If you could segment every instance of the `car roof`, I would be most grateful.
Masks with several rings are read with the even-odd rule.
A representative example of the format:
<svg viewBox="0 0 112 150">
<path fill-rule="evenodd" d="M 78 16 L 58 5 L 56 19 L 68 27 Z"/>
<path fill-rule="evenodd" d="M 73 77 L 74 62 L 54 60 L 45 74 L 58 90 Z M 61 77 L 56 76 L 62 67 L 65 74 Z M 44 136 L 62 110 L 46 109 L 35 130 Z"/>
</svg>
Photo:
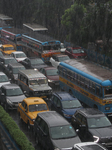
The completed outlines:
<svg viewBox="0 0 112 150">
<path fill-rule="evenodd" d="M 16 84 L 9 84 L 11 83 L 3 85 L 1 86 L 5 89 L 6 89 L 19 88 L 21 88 Z"/>
<path fill-rule="evenodd" d="M 42 98 L 38 97 L 30 97 L 26 98 L 22 101 L 25 101 L 28 105 L 33 104 L 46 104 L 46 103 Z"/>
<path fill-rule="evenodd" d="M 68 93 L 66 92 L 60 92 L 62 91 L 53 93 L 55 95 L 60 98 L 61 101 L 73 100 L 77 100 L 78 99 L 72 96 Z"/>
<path fill-rule="evenodd" d="M 5 59 L 16 59 L 14 57 L 8 56 L 7 57 L 6 55 L 1 58 Z"/>
<path fill-rule="evenodd" d="M 20 51 L 16 51 L 11 53 L 18 54 L 23 53 L 25 52 Z"/>
<path fill-rule="evenodd" d="M 24 70 L 20 70 L 19 73 L 23 74 L 30 79 L 35 78 L 41 77 L 42 78 L 46 78 L 46 76 L 41 73 L 37 70 L 31 69 L 26 69 Z"/>
<path fill-rule="evenodd" d="M 8 65 L 16 68 L 17 67 L 24 67 L 25 68 L 23 65 L 17 62 L 18 63 L 11 63 Z"/>
<path fill-rule="evenodd" d="M 42 67 L 46 70 L 56 69 L 58 69 L 52 66 L 50 66 L 48 67 Z"/>
<path fill-rule="evenodd" d="M 97 116 L 97 117 L 100 116 L 98 117 L 102 116 L 106 115 L 105 114 L 99 110 L 95 108 L 82 108 L 84 109 L 80 109 L 75 112 L 79 112 L 88 118 L 94 117 Z"/>
<path fill-rule="evenodd" d="M 63 117 L 55 111 L 46 111 L 48 112 L 44 112 L 38 113 L 38 117 L 39 116 L 47 123 L 49 127 L 58 126 L 65 125 L 69 125 L 70 123 Z"/>
</svg>

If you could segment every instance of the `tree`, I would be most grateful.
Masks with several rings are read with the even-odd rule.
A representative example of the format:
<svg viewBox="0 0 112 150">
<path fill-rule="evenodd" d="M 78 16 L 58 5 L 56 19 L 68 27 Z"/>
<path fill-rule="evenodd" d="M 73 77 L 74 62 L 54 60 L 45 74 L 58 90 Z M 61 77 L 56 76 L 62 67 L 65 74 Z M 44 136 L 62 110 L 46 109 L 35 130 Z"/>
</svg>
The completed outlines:
<svg viewBox="0 0 112 150">
<path fill-rule="evenodd" d="M 62 24 L 65 25 L 68 32 L 67 35 L 66 40 L 71 41 L 72 43 L 80 45 L 81 44 L 84 37 L 84 32 L 83 19 L 86 14 L 86 7 L 85 9 L 84 5 L 80 4 L 82 5 L 75 3 L 72 6 L 71 4 L 71 8 L 67 9 L 62 17 Z"/>
</svg>

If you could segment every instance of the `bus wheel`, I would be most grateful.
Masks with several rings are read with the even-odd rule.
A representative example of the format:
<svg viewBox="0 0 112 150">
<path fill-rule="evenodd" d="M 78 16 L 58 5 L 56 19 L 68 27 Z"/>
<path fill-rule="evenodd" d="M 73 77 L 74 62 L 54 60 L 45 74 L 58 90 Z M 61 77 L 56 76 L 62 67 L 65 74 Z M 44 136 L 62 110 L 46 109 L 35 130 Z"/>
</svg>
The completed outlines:
<svg viewBox="0 0 112 150">
<path fill-rule="evenodd" d="M 94 105 L 94 108 L 97 109 L 98 109 L 97 105 Z"/>
<path fill-rule="evenodd" d="M 69 94 L 73 96 L 73 94 L 71 90 L 69 90 Z"/>
</svg>

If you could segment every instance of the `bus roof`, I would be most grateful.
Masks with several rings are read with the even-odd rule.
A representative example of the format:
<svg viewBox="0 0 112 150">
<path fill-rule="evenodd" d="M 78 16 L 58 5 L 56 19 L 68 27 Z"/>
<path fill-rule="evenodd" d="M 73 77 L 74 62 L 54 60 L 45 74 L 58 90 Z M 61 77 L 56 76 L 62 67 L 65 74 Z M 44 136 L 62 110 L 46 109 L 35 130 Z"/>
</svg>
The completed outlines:
<svg viewBox="0 0 112 150">
<path fill-rule="evenodd" d="M 41 42 L 54 41 L 59 41 L 54 39 L 54 38 L 44 34 L 39 33 L 35 32 L 37 33 L 32 32 L 34 33 L 29 33 L 29 35 L 25 35 L 23 34 L 22 36 L 35 41 L 37 40 Z"/>
<path fill-rule="evenodd" d="M 0 14 L 0 19 L 3 20 L 12 20 L 14 19 L 10 17 L 3 14 Z"/>
<path fill-rule="evenodd" d="M 106 69 L 106 67 L 101 66 L 97 64 L 95 64 L 95 63 L 88 60 L 82 59 L 73 59 L 69 60 L 64 61 L 66 62 L 61 62 L 60 65 L 63 65 L 66 66 L 63 64 L 67 64 L 77 69 L 77 71 L 81 72 L 79 73 L 85 76 L 85 73 L 94 77 L 97 79 L 102 80 L 100 81 L 110 80 L 108 79 L 112 80 L 112 70 Z"/>
<path fill-rule="evenodd" d="M 33 31 L 46 31 L 49 30 L 45 27 L 44 27 L 41 25 L 33 23 L 32 24 L 28 23 L 24 23 L 26 24 L 23 24 L 23 26 L 27 27 L 27 28 L 32 30 Z"/>
<path fill-rule="evenodd" d="M 5 28 L 7 29 L 2 29 L 2 31 L 8 32 L 16 35 L 17 34 L 23 34 L 24 33 L 25 35 L 25 31 L 21 29 L 15 28 Z"/>
</svg>

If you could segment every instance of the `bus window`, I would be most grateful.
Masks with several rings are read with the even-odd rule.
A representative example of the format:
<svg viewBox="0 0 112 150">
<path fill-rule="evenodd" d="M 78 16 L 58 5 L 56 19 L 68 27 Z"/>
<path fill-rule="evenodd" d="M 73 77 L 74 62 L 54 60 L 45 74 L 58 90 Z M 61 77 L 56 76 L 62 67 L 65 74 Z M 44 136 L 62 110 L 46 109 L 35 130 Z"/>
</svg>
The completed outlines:
<svg viewBox="0 0 112 150">
<path fill-rule="evenodd" d="M 96 87 L 96 95 L 99 96 L 100 96 L 100 89 L 97 85 Z"/>
<path fill-rule="evenodd" d="M 105 95 L 106 97 L 110 95 L 112 96 L 112 87 L 108 87 L 104 89 L 105 93 Z"/>
<path fill-rule="evenodd" d="M 80 77 L 80 84 L 83 88 L 84 86 L 84 81 L 85 81 L 84 77 Z"/>
<path fill-rule="evenodd" d="M 89 89 L 89 80 L 85 79 L 85 89 Z"/>
</svg>

